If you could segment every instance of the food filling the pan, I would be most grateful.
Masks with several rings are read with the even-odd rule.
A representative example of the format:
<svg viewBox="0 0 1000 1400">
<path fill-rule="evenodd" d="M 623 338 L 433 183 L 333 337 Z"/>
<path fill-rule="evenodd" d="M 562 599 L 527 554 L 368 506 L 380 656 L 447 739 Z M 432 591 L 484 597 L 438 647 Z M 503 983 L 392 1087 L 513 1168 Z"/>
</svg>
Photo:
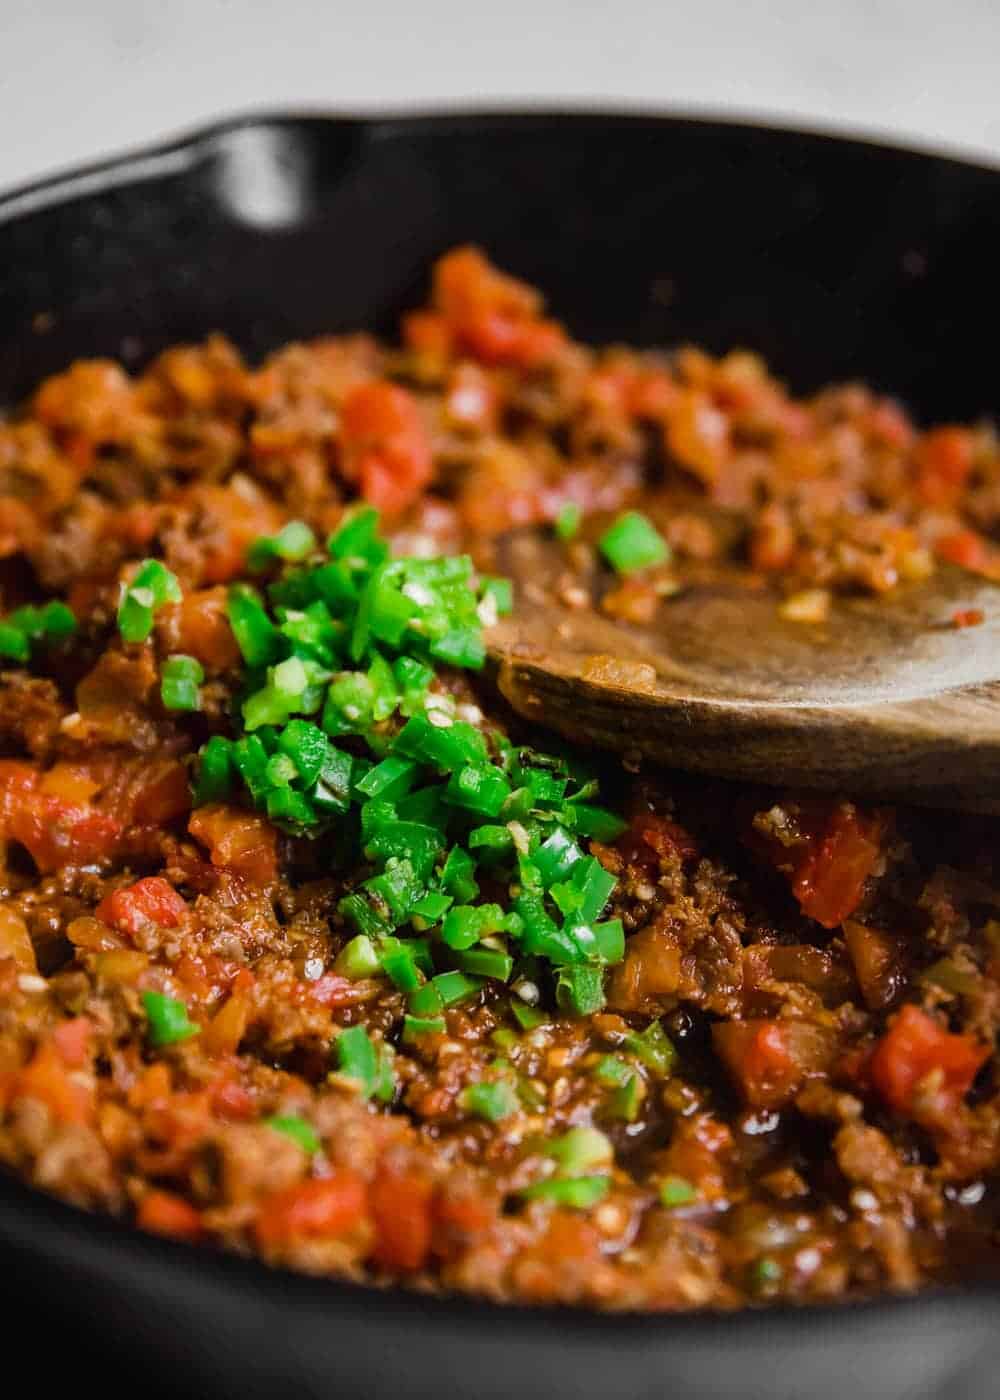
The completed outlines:
<svg viewBox="0 0 1000 1400">
<path fill-rule="evenodd" d="M 819 626 L 842 594 L 881 595 L 950 561 L 1000 578 L 1000 445 L 991 427 L 916 429 L 899 405 L 856 384 L 795 401 L 752 354 L 589 349 L 545 315 L 539 296 L 466 247 L 437 263 L 427 307 L 404 317 L 400 346 L 359 334 L 288 345 L 251 369 L 224 338 L 168 350 L 136 378 L 106 359 L 74 363 L 0 425 L 0 836 L 0 1162 L 33 1186 L 158 1234 L 317 1273 L 523 1302 L 666 1310 L 835 1299 L 1000 1277 L 997 1180 L 1000 1167 L 1000 865 L 996 820 L 724 784 L 576 751 L 506 711 L 484 666 L 484 632 L 516 602 L 502 569 L 504 535 L 532 525 L 564 550 L 561 603 L 589 607 L 597 570 L 605 614 L 645 624 L 680 591 L 724 573 L 772 596 L 791 626 Z"/>
</svg>

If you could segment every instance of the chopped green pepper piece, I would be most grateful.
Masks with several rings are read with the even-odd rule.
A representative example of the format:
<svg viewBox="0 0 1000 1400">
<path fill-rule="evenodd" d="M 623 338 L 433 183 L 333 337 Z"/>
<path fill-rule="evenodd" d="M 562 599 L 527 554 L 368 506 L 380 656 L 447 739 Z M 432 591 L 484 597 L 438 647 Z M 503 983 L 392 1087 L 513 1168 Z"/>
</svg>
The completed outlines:
<svg viewBox="0 0 1000 1400">
<path fill-rule="evenodd" d="M 494 1123 L 504 1120 L 518 1111 L 519 1103 L 516 1092 L 510 1084 L 504 1081 L 483 1082 L 467 1086 L 462 1092 L 461 1103 L 465 1110 L 475 1116 Z"/>
<path fill-rule="evenodd" d="M 247 563 L 251 571 L 257 572 L 266 568 L 273 560 L 300 561 L 316 548 L 315 535 L 309 526 L 301 521 L 291 521 L 273 537 L 260 537 L 251 546 L 247 553 Z"/>
<path fill-rule="evenodd" d="M 418 1017 L 427 1017 L 434 1016 L 441 1012 L 444 1004 L 438 989 L 432 981 L 421 986 L 411 993 L 408 999 L 408 1005 L 411 1012 Z"/>
<path fill-rule="evenodd" d="M 362 980 L 376 975 L 381 967 L 381 962 L 373 942 L 367 935 L 359 934 L 347 942 L 335 958 L 333 966 L 335 972 L 352 980 Z"/>
<path fill-rule="evenodd" d="M 668 1208 L 673 1208 L 689 1204 L 698 1199 L 698 1193 L 694 1186 L 685 1178 L 674 1175 L 663 1177 L 659 1187 L 659 1198 L 662 1205 Z"/>
<path fill-rule="evenodd" d="M 756 1293 L 765 1293 L 773 1290 L 775 1286 L 781 1282 L 784 1272 L 780 1262 L 769 1256 L 762 1256 L 751 1265 L 748 1270 L 748 1280 L 750 1288 Z"/>
<path fill-rule="evenodd" d="M 669 546 L 647 517 L 638 512 L 630 511 L 620 516 L 602 536 L 599 542 L 600 550 L 618 573 L 625 574 L 664 562 L 670 558 Z"/>
<path fill-rule="evenodd" d="M 441 974 L 432 979 L 432 984 L 436 989 L 441 999 L 443 1006 L 447 1007 L 468 999 L 479 991 L 482 985 L 481 979 L 470 977 L 459 971 L 454 971 Z"/>
<path fill-rule="evenodd" d="M 412 905 L 412 914 L 418 916 L 428 924 L 436 923 L 444 916 L 453 902 L 451 897 L 436 891 L 429 891 Z"/>
<path fill-rule="evenodd" d="M 580 802 L 572 804 L 575 815 L 575 831 L 581 835 L 605 844 L 612 842 L 627 829 L 627 823 L 611 811 L 602 807 Z"/>
<path fill-rule="evenodd" d="M 247 665 L 252 668 L 262 667 L 270 664 L 276 660 L 280 649 L 280 634 L 268 615 L 257 592 L 251 585 L 235 584 L 229 588 L 227 600 L 227 616 L 237 644 Z"/>
<path fill-rule="evenodd" d="M 171 710 L 192 711 L 200 708 L 199 686 L 204 680 L 204 669 L 195 658 L 184 655 L 172 655 L 163 662 L 161 669 L 161 697 L 164 707 Z"/>
<path fill-rule="evenodd" d="M 416 763 L 391 754 L 368 771 L 356 785 L 357 791 L 370 798 L 378 798 L 392 802 L 409 792 L 419 771 Z"/>
<path fill-rule="evenodd" d="M 610 1165 L 614 1159 L 614 1149 L 608 1137 L 597 1129 L 582 1126 L 571 1129 L 561 1136 L 546 1143 L 543 1148 L 545 1155 L 554 1159 L 559 1165 L 559 1174 L 567 1176 L 575 1176 L 599 1165 Z"/>
<path fill-rule="evenodd" d="M 551 1017 L 541 1010 L 522 1001 L 516 997 L 512 997 L 510 1005 L 512 1014 L 522 1029 L 532 1030 L 551 1021 Z"/>
<path fill-rule="evenodd" d="M 594 1075 L 603 1083 L 615 1086 L 620 1086 L 628 1082 L 634 1073 L 632 1067 L 624 1060 L 612 1055 L 602 1056 L 594 1068 Z"/>
<path fill-rule="evenodd" d="M 436 858 L 444 846 L 444 840 L 440 832 L 433 827 L 415 822 L 390 821 L 373 832 L 366 842 L 365 853 L 370 859 L 387 860 L 394 856 L 408 859 L 419 879 L 426 880 L 430 874 Z"/>
<path fill-rule="evenodd" d="M 31 648 L 28 636 L 18 628 L 5 621 L 0 623 L 0 656 L 20 662 L 27 662 L 30 658 Z"/>
<path fill-rule="evenodd" d="M 495 606 L 496 613 L 501 616 L 509 615 L 513 610 L 513 586 L 510 579 L 496 577 L 484 577 L 481 581 L 480 588 L 483 599 L 492 599 Z"/>
<path fill-rule="evenodd" d="M 339 913 L 352 922 L 359 932 L 371 937 L 391 934 L 391 927 L 385 916 L 375 909 L 362 893 L 355 892 L 340 900 L 337 907 Z"/>
<path fill-rule="evenodd" d="M 129 643 L 143 643 L 152 632 L 155 612 L 167 603 L 179 603 L 183 597 L 177 577 L 159 560 L 148 559 L 141 563 L 129 584 L 125 586 L 117 614 L 118 629 L 123 640 Z"/>
<path fill-rule="evenodd" d="M 479 947 L 458 953 L 457 959 L 460 969 L 465 972 L 480 977 L 492 978 L 504 982 L 508 981 L 513 971 L 514 959 L 508 954 L 487 948 Z"/>
<path fill-rule="evenodd" d="M 564 827 L 557 825 L 547 839 L 532 855 L 533 862 L 540 875 L 544 887 L 548 888 L 556 882 L 565 879 L 582 858 L 582 852 L 570 834 Z"/>
<path fill-rule="evenodd" d="M 510 786 L 500 771 L 492 766 L 467 764 L 451 774 L 444 794 L 445 802 L 488 817 L 498 816 L 506 798 L 510 795 Z"/>
<path fill-rule="evenodd" d="M 588 964 L 566 966 L 559 973 L 556 985 L 556 998 L 559 1006 L 573 1016 L 585 1016 L 601 1010 L 605 1004 L 602 968 Z"/>
<path fill-rule="evenodd" d="M 302 719 L 292 719 L 280 732 L 277 739 L 278 750 L 291 760 L 303 785 L 308 788 L 318 780 L 330 756 L 331 747 L 325 734 L 317 725 Z"/>
<path fill-rule="evenodd" d="M 310 1157 L 320 1151 L 322 1144 L 312 1125 L 302 1118 L 294 1115 L 275 1115 L 265 1120 L 267 1125 L 294 1141 Z"/>
<path fill-rule="evenodd" d="M 565 541 L 571 540 L 578 531 L 582 516 L 581 508 L 576 502 L 568 501 L 560 508 L 554 523 L 555 532 L 558 538 Z"/>
<path fill-rule="evenodd" d="M 388 557 L 388 546 L 379 536 L 379 512 L 372 506 L 359 506 L 346 513 L 337 531 L 328 538 L 327 547 L 332 558 L 346 560 L 358 566 L 377 566 Z"/>
<path fill-rule="evenodd" d="M 184 1041 L 200 1033 L 200 1027 L 189 1020 L 186 1007 L 183 1002 L 158 992 L 149 991 L 142 993 L 142 1001 L 147 1017 L 150 1043 L 157 1048 Z"/>
<path fill-rule="evenodd" d="M 302 794 L 289 787 L 277 787 L 267 793 L 266 804 L 267 815 L 270 819 L 294 834 L 316 824 L 316 813 L 307 798 Z"/>
<path fill-rule="evenodd" d="M 398 989 L 411 994 L 422 985 L 422 977 L 416 963 L 413 950 L 408 946 L 405 940 L 385 939 L 380 954 L 381 968 Z"/>
<path fill-rule="evenodd" d="M 638 1073 L 632 1072 L 625 1083 L 616 1088 L 610 1097 L 609 1109 L 611 1116 L 631 1124 L 636 1121 L 643 1101 L 646 1095 L 646 1085 Z"/>
<path fill-rule="evenodd" d="M 355 1026 L 341 1032 L 334 1042 L 333 1048 L 339 1071 L 347 1077 L 357 1081 L 362 1098 L 369 1099 L 373 1097 L 387 1102 L 394 1094 L 394 1078 L 391 1066 L 391 1061 L 385 1053 L 389 1048 L 380 1043 L 377 1047 L 363 1026 Z"/>
<path fill-rule="evenodd" d="M 294 762 L 285 753 L 275 753 L 270 756 L 265 769 L 265 780 L 275 786 L 288 786 L 297 779 L 298 775 Z"/>
<path fill-rule="evenodd" d="M 574 1179 L 551 1179 L 536 1183 L 517 1192 L 525 1200 L 543 1200 L 574 1209 L 588 1209 L 601 1201 L 610 1189 L 610 1182 L 607 1176 L 587 1176 Z"/>
<path fill-rule="evenodd" d="M 446 1030 L 446 1024 L 444 1018 L 440 1016 L 428 1017 L 421 1017 L 406 1015 L 404 1019 L 403 1036 L 404 1041 L 409 1041 L 427 1034 L 443 1034 Z"/>
<path fill-rule="evenodd" d="M 467 902 L 475 898 L 479 892 L 479 886 L 474 877 L 475 865 L 470 855 L 463 848 L 455 846 L 450 850 L 441 872 L 441 882 L 443 889 L 456 900 Z"/>
<path fill-rule="evenodd" d="M 630 1032 L 624 1037 L 623 1048 L 631 1052 L 649 1069 L 662 1076 L 670 1076 L 677 1061 L 677 1052 L 659 1021 L 653 1021 L 642 1033 Z"/>
<path fill-rule="evenodd" d="M 194 790 L 194 805 L 198 806 L 222 801 L 230 795 L 235 774 L 230 741 L 219 735 L 215 735 L 200 749 L 198 775 Z"/>
</svg>

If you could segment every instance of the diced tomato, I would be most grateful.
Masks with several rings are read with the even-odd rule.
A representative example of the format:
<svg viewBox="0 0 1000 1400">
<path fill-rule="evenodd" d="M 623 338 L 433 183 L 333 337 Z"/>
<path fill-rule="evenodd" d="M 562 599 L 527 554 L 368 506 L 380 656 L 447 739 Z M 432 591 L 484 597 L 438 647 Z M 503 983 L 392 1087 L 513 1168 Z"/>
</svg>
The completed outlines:
<svg viewBox="0 0 1000 1400">
<path fill-rule="evenodd" d="M 211 1102 L 213 1110 L 219 1117 L 228 1121 L 246 1121 L 254 1115 L 254 1101 L 249 1091 L 234 1079 L 224 1077 L 213 1086 L 211 1093 Z"/>
<path fill-rule="evenodd" d="M 376 1234 L 373 1258 L 376 1263 L 393 1272 L 414 1271 L 422 1267 L 430 1251 L 431 1237 L 431 1211 L 433 1187 L 423 1176 L 385 1171 L 378 1174 L 370 1190 L 370 1203 Z"/>
<path fill-rule="evenodd" d="M 240 655 L 226 612 L 227 597 L 225 588 L 214 587 L 186 593 L 181 603 L 162 609 L 157 617 L 157 632 L 170 651 L 193 656 L 209 671 L 224 671 L 239 665 Z"/>
<path fill-rule="evenodd" d="M 27 504 L 11 496 L 0 497 L 0 560 L 31 549 L 37 541 L 39 531 L 39 520 Z"/>
<path fill-rule="evenodd" d="M 603 415 L 625 416 L 629 410 L 629 398 L 637 377 L 630 364 L 608 365 L 593 370 L 587 375 L 584 385 L 584 402 L 592 409 Z"/>
<path fill-rule="evenodd" d="M 943 505 L 952 502 L 960 495 L 973 467 L 975 452 L 975 440 L 971 430 L 959 427 L 946 426 L 927 431 L 918 445 L 916 455 L 916 482 L 918 494 L 929 505 Z"/>
<path fill-rule="evenodd" d="M 211 1098 L 208 1090 L 190 1091 L 176 1091 L 147 1105 L 143 1121 L 147 1136 L 158 1144 L 155 1166 L 146 1158 L 146 1165 L 154 1170 L 174 1170 L 188 1163 L 192 1154 L 203 1142 L 212 1122 Z M 159 1154 L 159 1144 L 163 1150 Z"/>
<path fill-rule="evenodd" d="M 166 1062 L 161 1060 L 147 1067 L 129 1089 L 127 1099 L 129 1107 L 135 1110 L 140 1110 L 163 1103 L 171 1093 L 172 1083 L 172 1070 Z"/>
<path fill-rule="evenodd" d="M 126 436 L 136 413 L 134 390 L 121 366 L 110 360 L 77 360 L 68 370 L 46 379 L 36 394 L 33 403 L 34 412 L 42 421 L 58 431 L 78 439 L 82 448 L 93 442 L 117 441 Z"/>
<path fill-rule="evenodd" d="M 94 916 L 125 933 L 137 936 L 148 923 L 171 928 L 178 926 L 186 913 L 186 902 L 163 877 L 147 877 L 130 886 L 116 890 L 99 904 Z"/>
<path fill-rule="evenodd" d="M 516 320 L 501 310 L 486 310 L 462 329 L 461 338 L 470 352 L 487 365 L 515 365 L 527 368 L 549 361 L 565 342 L 564 332 L 555 322 L 544 320 Z"/>
<path fill-rule="evenodd" d="M 665 857 L 676 853 L 683 860 L 691 859 L 697 856 L 698 848 L 694 838 L 679 824 L 669 819 L 651 814 L 639 819 L 636 823 L 636 828 L 642 840 L 660 856 Z"/>
<path fill-rule="evenodd" d="M 914 435 L 914 429 L 906 414 L 899 404 L 893 400 L 884 398 L 876 401 L 868 415 L 867 426 L 870 433 L 890 447 L 901 448 L 908 446 Z"/>
<path fill-rule="evenodd" d="M 277 876 L 277 834 L 275 828 L 262 817 L 239 808 L 221 804 L 211 804 L 200 808 L 192 815 L 188 827 L 191 834 L 209 849 L 212 865 L 233 871 L 255 884 L 266 885 L 273 883 Z"/>
<path fill-rule="evenodd" d="M 142 553 L 155 534 L 159 524 L 159 513 L 158 508 L 145 501 L 134 504 L 112 514 L 106 525 L 108 533 L 124 541 L 134 552 Z"/>
<path fill-rule="evenodd" d="M 934 548 L 940 558 L 973 571 L 979 571 L 985 568 L 990 561 L 990 551 L 984 538 L 973 530 L 964 529 L 939 537 L 935 542 Z"/>
<path fill-rule="evenodd" d="M 92 1120 L 94 1109 L 93 1093 L 74 1076 L 75 1070 L 68 1065 L 62 1053 L 52 1039 L 38 1046 L 32 1059 L 16 1076 L 9 1096 L 12 1100 L 21 1097 L 35 1099 L 43 1103 L 56 1121 L 71 1124 L 86 1124 Z"/>
<path fill-rule="evenodd" d="M 682 1177 L 694 1185 L 702 1199 L 709 1202 L 723 1198 L 726 1193 L 726 1163 L 734 1145 L 733 1134 L 729 1126 L 704 1111 L 676 1123 L 662 1164 L 664 1172 Z"/>
<path fill-rule="evenodd" d="M 487 364 L 529 368 L 550 360 L 565 342 L 565 334 L 560 326 L 539 316 L 540 299 L 534 290 L 495 268 L 475 247 L 464 247 L 452 251 L 439 261 L 434 272 L 433 301 L 460 348 Z"/>
<path fill-rule="evenodd" d="M 647 370 L 638 372 L 629 388 L 627 396 L 627 405 L 631 413 L 640 418 L 655 421 L 663 421 L 674 407 L 681 391 L 668 371 Z"/>
<path fill-rule="evenodd" d="M 274 534 L 285 521 L 279 507 L 261 492 L 237 490 L 232 487 L 203 481 L 186 490 L 177 502 L 179 508 L 189 510 L 200 525 L 206 543 L 201 556 L 200 582 L 208 585 L 228 582 L 243 571 L 247 548 L 259 537 Z"/>
<path fill-rule="evenodd" d="M 87 1016 L 77 1016 L 61 1023 L 52 1033 L 52 1042 L 64 1064 L 70 1069 L 80 1069 L 86 1064 L 90 1054 L 93 1024 Z"/>
<path fill-rule="evenodd" d="M 486 1231 L 496 1215 L 496 1203 L 481 1196 L 469 1194 L 454 1195 L 446 1188 L 435 1195 L 432 1210 L 433 1219 L 436 1227 L 433 1233 L 435 1252 L 447 1253 L 452 1240 L 461 1241 L 481 1234 Z"/>
<path fill-rule="evenodd" d="M 114 817 L 71 794 L 93 791 L 95 785 L 71 765 L 58 765 L 48 774 L 43 775 L 29 764 L 13 760 L 0 760 L 0 834 L 23 844 L 42 873 L 48 873 L 66 865 L 95 863 L 109 858 L 114 852 L 122 833 L 122 824 Z"/>
<path fill-rule="evenodd" d="M 498 408 L 498 398 L 496 390 L 487 372 L 468 362 L 457 365 L 450 377 L 446 388 L 445 408 L 449 423 L 460 429 L 471 429 L 483 432 L 488 431 L 495 427 Z"/>
<path fill-rule="evenodd" d="M 415 399 L 409 392 L 387 381 L 376 380 L 359 385 L 349 392 L 343 403 L 341 418 L 341 467 L 348 480 L 357 482 L 365 499 L 389 516 L 398 514 L 415 501 L 431 478 L 433 470 L 430 442 Z"/>
<path fill-rule="evenodd" d="M 690 388 L 681 394 L 677 405 L 666 423 L 665 439 L 668 450 L 677 461 L 708 485 L 715 482 L 730 453 L 730 429 L 727 417 L 705 392 Z"/>
<path fill-rule="evenodd" d="M 584 393 L 587 404 L 602 415 L 630 416 L 655 422 L 664 420 L 677 402 L 681 390 L 668 371 L 659 369 L 648 369 L 627 361 L 604 364 L 586 377 Z"/>
<path fill-rule="evenodd" d="M 827 928 L 837 927 L 858 907 L 867 881 L 874 869 L 880 854 L 884 823 L 879 815 L 862 815 L 851 803 L 840 803 L 832 810 L 820 840 L 812 842 L 796 869 L 792 884 L 793 893 L 804 913 Z"/>
<path fill-rule="evenodd" d="M 136 1224 L 142 1229 L 152 1233 L 181 1240 L 195 1241 L 202 1237 L 203 1231 L 201 1214 L 180 1196 L 163 1190 L 154 1189 L 148 1192 L 141 1201 L 136 1216 Z"/>
<path fill-rule="evenodd" d="M 654 923 L 627 938 L 625 959 L 612 970 L 608 990 L 608 1003 L 614 1010 L 632 1013 L 657 1010 L 657 999 L 675 997 L 681 979 L 681 953 L 675 936 L 670 929 Z"/>
<path fill-rule="evenodd" d="M 347 1004 L 356 999 L 354 993 L 356 984 L 349 979 L 333 973 L 324 973 L 318 978 L 307 984 L 309 993 L 312 999 L 321 1005 L 330 1008 Z"/>
<path fill-rule="evenodd" d="M 236 1052 L 249 1024 L 252 1005 L 249 994 L 243 990 L 235 990 L 213 1017 L 203 1032 L 201 1039 L 201 1045 L 206 1054 L 220 1056 Z"/>
<path fill-rule="evenodd" d="M 0 820 L 6 821 L 14 810 L 23 804 L 24 796 L 33 792 L 38 785 L 40 777 L 39 771 L 27 762 L 9 759 L 0 759 Z"/>
<path fill-rule="evenodd" d="M 452 349 L 453 337 L 445 317 L 435 312 L 421 310 L 409 313 L 402 318 L 402 335 L 405 344 L 415 350 L 442 355 L 448 355 Z"/>
<path fill-rule="evenodd" d="M 19 972 L 33 975 L 38 973 L 37 959 L 33 940 L 24 918 L 8 905 L 0 903 L 0 959 L 11 959 Z"/>
<path fill-rule="evenodd" d="M 263 1202 L 256 1224 L 256 1233 L 259 1243 L 265 1247 L 285 1244 L 299 1239 L 320 1238 L 335 1238 L 352 1232 L 365 1222 L 368 1205 L 366 1183 L 356 1174 L 348 1170 L 338 1170 L 330 1177 L 302 1182 L 274 1194 Z"/>
<path fill-rule="evenodd" d="M 131 820 L 137 824 L 158 826 L 173 821 L 190 810 L 191 800 L 187 770 L 180 761 L 171 759 L 155 760 L 145 766 L 145 772 L 134 774 L 128 788 Z"/>
<path fill-rule="evenodd" d="M 750 541 L 750 559 L 753 569 L 762 572 L 782 571 L 791 564 L 795 550 L 795 533 L 786 507 L 771 502 L 760 510 Z"/>
<path fill-rule="evenodd" d="M 713 1045 L 749 1105 L 756 1107 L 775 1108 L 784 1105 L 807 1079 L 825 1071 L 832 1062 L 838 1046 L 838 1034 L 827 1027 L 790 1019 L 749 1019 L 742 1021 L 719 1022 L 712 1027 Z"/>
<path fill-rule="evenodd" d="M 39 783 L 39 791 L 71 803 L 87 803 L 99 789 L 100 785 L 87 771 L 84 766 L 68 763 L 57 763 L 42 776 Z"/>
<path fill-rule="evenodd" d="M 111 816 L 87 804 L 66 802 L 56 797 L 38 794 L 10 815 L 7 827 L 9 836 L 26 848 L 41 872 L 47 873 L 67 865 L 83 865 L 101 862 L 112 855 L 122 834 L 121 824 Z"/>
<path fill-rule="evenodd" d="M 206 965 L 206 959 L 199 955 L 184 953 L 173 966 L 172 974 L 181 985 L 182 997 L 186 1002 L 193 998 L 198 1001 L 207 1002 L 213 998 L 217 991 L 210 968 Z"/>
<path fill-rule="evenodd" d="M 698 847 L 693 837 L 681 826 L 668 818 L 645 812 L 634 817 L 627 831 L 620 836 L 615 844 L 627 863 L 644 866 L 651 870 L 657 865 L 656 857 L 669 858 L 672 854 L 685 861 L 695 858 L 698 853 Z"/>
<path fill-rule="evenodd" d="M 978 1071 L 990 1056 L 991 1048 L 968 1035 L 950 1033 L 932 1017 L 915 1005 L 909 1004 L 902 1008 L 876 1047 L 870 1063 L 870 1073 L 873 1084 L 888 1104 L 903 1115 L 912 1110 L 915 1091 L 932 1074 L 941 1080 L 933 1086 L 933 1092 L 939 1103 L 952 1108 L 957 1106 L 969 1090 Z"/>
<path fill-rule="evenodd" d="M 958 609 L 952 615 L 952 626 L 959 630 L 982 625 L 985 621 L 985 613 L 980 609 Z"/>
<path fill-rule="evenodd" d="M 545 1233 L 521 1253 L 515 1264 L 515 1285 L 522 1301 L 538 1304 L 565 1302 L 568 1298 L 579 1298 L 602 1267 L 602 1238 L 592 1223 L 585 1217 L 567 1210 L 553 1210 L 549 1216 Z"/>
</svg>

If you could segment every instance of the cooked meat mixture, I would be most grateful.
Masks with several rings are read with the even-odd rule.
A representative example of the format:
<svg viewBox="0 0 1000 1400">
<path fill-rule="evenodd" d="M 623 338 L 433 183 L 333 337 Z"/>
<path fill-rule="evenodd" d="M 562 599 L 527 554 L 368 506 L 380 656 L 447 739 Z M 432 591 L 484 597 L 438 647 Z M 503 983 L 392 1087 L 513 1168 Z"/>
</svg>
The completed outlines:
<svg viewBox="0 0 1000 1400">
<path fill-rule="evenodd" d="M 511 528 L 535 526 L 563 542 L 565 602 L 588 606 L 595 569 L 605 571 L 599 606 L 614 617 L 645 622 L 677 592 L 722 570 L 772 594 L 791 624 L 813 626 L 848 592 L 882 593 L 931 573 L 941 558 L 1000 577 L 1000 445 L 991 427 L 916 429 L 900 406 L 856 384 L 793 401 L 752 354 L 588 349 L 545 316 L 539 296 L 465 247 L 438 262 L 427 307 L 404 318 L 400 348 L 361 334 L 287 346 L 253 369 L 223 337 L 168 350 L 137 378 L 105 359 L 73 364 L 0 424 L 0 850 L 0 1162 L 33 1186 L 156 1233 L 321 1274 L 520 1302 L 666 1310 L 839 1299 L 1000 1276 L 1000 855 L 996 821 L 725 785 L 576 754 L 506 713 L 483 670 L 483 630 L 512 604 L 497 543 Z"/>
</svg>

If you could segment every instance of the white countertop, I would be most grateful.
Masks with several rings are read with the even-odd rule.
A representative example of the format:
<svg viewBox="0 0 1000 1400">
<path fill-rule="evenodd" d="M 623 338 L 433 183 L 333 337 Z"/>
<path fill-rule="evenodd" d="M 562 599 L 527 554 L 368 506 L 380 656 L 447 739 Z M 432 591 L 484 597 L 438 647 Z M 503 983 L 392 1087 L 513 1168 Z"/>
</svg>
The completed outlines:
<svg viewBox="0 0 1000 1400">
<path fill-rule="evenodd" d="M 488 5 L 467 0 L 192 0 L 0 0 L 0 188 L 168 134 L 216 116 L 275 107 L 365 109 L 425 106 L 525 104 L 667 107 L 772 117 L 784 123 L 884 134 L 921 146 L 947 147 L 1000 160 L 1000 0 L 616 0 L 506 0 Z"/>
</svg>

